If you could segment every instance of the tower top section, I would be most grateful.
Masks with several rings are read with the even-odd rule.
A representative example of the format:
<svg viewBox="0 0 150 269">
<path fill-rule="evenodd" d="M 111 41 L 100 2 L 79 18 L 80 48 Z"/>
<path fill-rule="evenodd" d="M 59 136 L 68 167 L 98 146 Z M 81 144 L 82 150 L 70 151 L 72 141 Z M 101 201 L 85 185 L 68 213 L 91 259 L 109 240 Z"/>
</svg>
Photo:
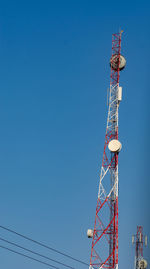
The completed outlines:
<svg viewBox="0 0 150 269">
<path fill-rule="evenodd" d="M 112 53 L 110 61 L 111 73 L 111 80 L 110 82 L 111 86 L 115 86 L 115 85 L 119 84 L 120 71 L 124 69 L 126 64 L 126 60 L 124 56 L 122 55 L 121 54 L 121 43 L 122 31 L 119 33 L 113 34 L 112 37 Z"/>
</svg>

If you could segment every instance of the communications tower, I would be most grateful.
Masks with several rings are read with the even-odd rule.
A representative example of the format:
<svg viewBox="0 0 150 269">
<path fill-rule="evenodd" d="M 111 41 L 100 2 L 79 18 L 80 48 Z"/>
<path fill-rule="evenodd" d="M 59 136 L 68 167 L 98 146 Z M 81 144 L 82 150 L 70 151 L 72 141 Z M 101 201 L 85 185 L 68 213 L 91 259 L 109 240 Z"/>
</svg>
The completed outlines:
<svg viewBox="0 0 150 269">
<path fill-rule="evenodd" d="M 89 229 L 87 232 L 88 237 L 92 238 L 92 242 L 90 262 L 90 269 L 99 269 L 103 268 L 116 269 L 118 268 L 118 154 L 121 149 L 121 144 L 118 139 L 118 110 L 120 102 L 122 99 L 122 88 L 119 84 L 120 71 L 124 68 L 126 64 L 126 60 L 121 54 L 121 38 L 122 32 L 112 35 L 112 55 L 110 61 L 111 74 L 110 75 L 109 103 L 105 140 L 100 179 L 97 203 L 96 210 L 96 214 L 95 218 L 94 229 Z"/>
<path fill-rule="evenodd" d="M 143 248 L 144 242 L 146 247 L 147 245 L 147 236 L 143 236 L 143 227 L 141 226 L 137 226 L 137 231 L 136 235 L 133 235 L 132 238 L 132 244 L 135 244 L 135 264 L 134 268 L 137 269 L 146 269 L 147 265 L 147 261 L 143 258 Z"/>
</svg>

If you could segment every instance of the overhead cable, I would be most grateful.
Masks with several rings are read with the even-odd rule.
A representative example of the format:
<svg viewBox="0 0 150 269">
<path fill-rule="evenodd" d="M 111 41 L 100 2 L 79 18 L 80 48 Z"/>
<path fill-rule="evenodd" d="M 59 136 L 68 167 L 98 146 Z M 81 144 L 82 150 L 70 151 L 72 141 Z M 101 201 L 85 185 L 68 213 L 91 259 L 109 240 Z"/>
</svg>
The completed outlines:
<svg viewBox="0 0 150 269">
<path fill-rule="evenodd" d="M 28 252 L 36 255 L 46 259 L 49 260 L 53 261 L 54 262 L 64 266 L 71 269 L 76 269 L 72 267 L 63 263 L 48 257 L 44 255 L 29 249 L 15 243 L 7 240 L 3 238 L 0 237 L 0 240 L 7 243 L 17 247 L 26 251 L 28 251 Z"/>
<path fill-rule="evenodd" d="M 17 235 L 18 236 L 19 236 L 34 243 L 50 250 L 64 256 L 68 258 L 84 265 L 89 266 L 89 264 L 85 262 L 73 257 L 70 255 L 64 253 L 58 250 L 48 246 L 38 241 L 28 237 L 9 228 L 0 225 L 0 229 L 1 228 L 7 231 Z"/>
<path fill-rule="evenodd" d="M 45 265 L 51 267 L 51 268 L 60 269 L 60 268 L 45 262 L 32 257 L 27 255 L 14 250 L 3 246 L 1 245 L 0 244 L 0 248 L 2 248 L 9 251 L 24 257 L 35 261 Z"/>
</svg>

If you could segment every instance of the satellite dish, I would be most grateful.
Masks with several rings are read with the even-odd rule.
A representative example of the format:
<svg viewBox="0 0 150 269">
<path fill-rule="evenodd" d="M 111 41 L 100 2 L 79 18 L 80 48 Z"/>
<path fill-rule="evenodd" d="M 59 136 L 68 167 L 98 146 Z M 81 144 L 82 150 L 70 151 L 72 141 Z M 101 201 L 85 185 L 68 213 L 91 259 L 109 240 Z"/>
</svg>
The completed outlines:
<svg viewBox="0 0 150 269">
<path fill-rule="evenodd" d="M 93 230 L 92 229 L 88 229 L 87 232 L 88 239 L 89 238 L 93 238 Z"/>
<path fill-rule="evenodd" d="M 114 139 L 109 142 L 108 147 L 110 151 L 115 153 L 120 152 L 120 151 L 122 147 L 121 143 L 117 140 L 115 139 Z"/>
<path fill-rule="evenodd" d="M 118 70 L 118 66 L 119 68 L 120 71 L 123 70 L 126 64 L 126 58 L 125 60 L 124 56 L 120 55 L 120 64 L 119 61 L 119 55 L 116 54 L 112 56 L 110 62 L 110 66 L 111 66 L 113 70 Z"/>
<path fill-rule="evenodd" d="M 139 268 L 142 269 L 146 269 L 147 267 L 147 261 L 145 259 L 141 259 L 139 262 Z"/>
</svg>

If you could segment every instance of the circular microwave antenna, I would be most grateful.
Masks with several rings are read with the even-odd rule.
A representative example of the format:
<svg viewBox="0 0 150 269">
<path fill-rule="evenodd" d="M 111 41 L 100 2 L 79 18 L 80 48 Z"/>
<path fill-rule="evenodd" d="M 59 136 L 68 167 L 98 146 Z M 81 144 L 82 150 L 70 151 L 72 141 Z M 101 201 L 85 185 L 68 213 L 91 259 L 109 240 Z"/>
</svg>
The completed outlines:
<svg viewBox="0 0 150 269">
<path fill-rule="evenodd" d="M 93 230 L 92 229 L 88 229 L 87 232 L 88 239 L 89 238 L 93 238 Z"/>
<path fill-rule="evenodd" d="M 108 148 L 110 151 L 115 153 L 120 152 L 120 151 L 122 147 L 121 143 L 116 139 L 114 139 L 110 141 L 108 145 Z"/>
<path fill-rule="evenodd" d="M 146 269 L 147 267 L 147 261 L 145 259 L 141 259 L 139 262 L 139 268 L 142 269 Z"/>
<path fill-rule="evenodd" d="M 118 66 L 120 71 L 123 70 L 126 64 L 126 60 L 124 56 L 120 55 L 120 64 L 119 61 L 119 55 L 116 54 L 112 56 L 110 60 L 110 65 L 112 68 L 112 69 L 116 71 L 117 69 L 118 71 Z"/>
</svg>

